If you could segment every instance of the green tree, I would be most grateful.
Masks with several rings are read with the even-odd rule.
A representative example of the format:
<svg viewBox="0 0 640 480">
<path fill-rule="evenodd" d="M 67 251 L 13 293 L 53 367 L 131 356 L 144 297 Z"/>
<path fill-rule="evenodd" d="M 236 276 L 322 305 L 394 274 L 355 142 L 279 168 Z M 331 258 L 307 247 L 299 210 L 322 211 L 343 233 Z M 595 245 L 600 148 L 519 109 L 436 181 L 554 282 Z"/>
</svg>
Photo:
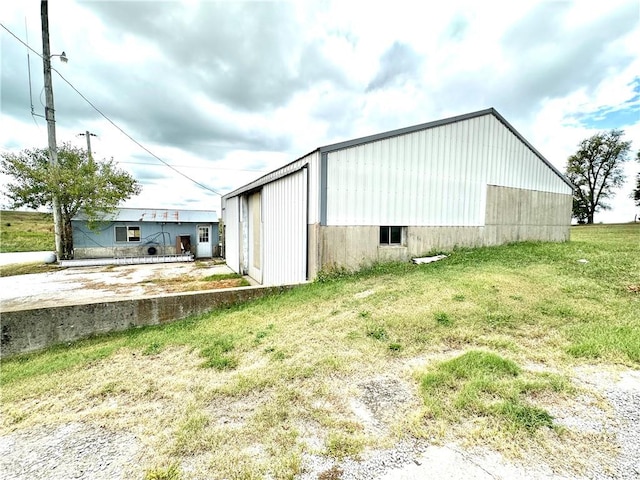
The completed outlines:
<svg viewBox="0 0 640 480">
<path fill-rule="evenodd" d="M 58 167 L 50 165 L 48 148 L 23 150 L 19 153 L 0 153 L 0 172 L 12 178 L 5 186 L 5 195 L 8 199 L 10 208 L 26 207 L 32 209 L 44 207 L 52 208 L 53 195 L 57 195 L 60 204 L 62 229 L 61 234 L 63 252 L 61 258 L 71 258 L 73 250 L 73 238 L 71 220 L 81 209 L 90 222 L 97 222 L 113 213 L 121 202 L 141 192 L 141 186 L 129 173 L 118 168 L 113 159 L 96 161 L 88 156 L 86 151 L 66 143 L 58 149 Z"/>
<path fill-rule="evenodd" d="M 588 209 L 585 203 L 574 194 L 573 198 L 572 213 L 573 218 L 577 220 L 579 224 L 587 223 L 588 217 Z"/>
<path fill-rule="evenodd" d="M 623 164 L 629 160 L 629 154 L 631 142 L 622 140 L 625 131 L 615 129 L 610 131 L 597 133 L 591 137 L 580 142 L 577 152 L 569 158 L 567 162 L 566 175 L 574 185 L 573 217 L 580 222 L 593 223 L 595 213 L 601 210 L 606 210 L 611 207 L 605 201 L 615 196 L 615 189 L 623 185 L 625 178 L 623 171 Z"/>
</svg>

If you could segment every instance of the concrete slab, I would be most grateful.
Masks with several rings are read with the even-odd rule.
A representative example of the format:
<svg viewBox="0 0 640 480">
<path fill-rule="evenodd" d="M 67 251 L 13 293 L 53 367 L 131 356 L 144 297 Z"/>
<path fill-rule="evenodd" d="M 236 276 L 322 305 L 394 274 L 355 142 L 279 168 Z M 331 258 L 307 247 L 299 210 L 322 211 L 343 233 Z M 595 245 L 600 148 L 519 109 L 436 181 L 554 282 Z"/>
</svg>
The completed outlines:
<svg viewBox="0 0 640 480">
<path fill-rule="evenodd" d="M 0 311 L 14 310 L 24 308 L 36 308 L 51 307 L 117 300 L 131 299 L 171 292 L 171 284 L 164 287 L 160 281 L 157 286 L 153 280 L 173 280 L 177 282 L 182 278 L 203 278 L 210 275 L 234 273 L 225 265 L 215 265 L 211 262 L 190 262 L 189 263 L 155 264 L 64 268 L 43 273 L 5 277 L 0 277 Z"/>
</svg>

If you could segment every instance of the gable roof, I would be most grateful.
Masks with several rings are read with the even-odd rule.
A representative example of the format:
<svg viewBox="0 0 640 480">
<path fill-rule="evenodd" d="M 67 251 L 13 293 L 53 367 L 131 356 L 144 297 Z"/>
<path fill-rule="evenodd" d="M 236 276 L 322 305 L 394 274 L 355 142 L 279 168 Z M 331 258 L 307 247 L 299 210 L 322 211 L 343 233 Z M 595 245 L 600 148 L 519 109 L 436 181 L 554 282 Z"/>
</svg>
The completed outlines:
<svg viewBox="0 0 640 480">
<path fill-rule="evenodd" d="M 317 152 L 322 154 L 353 147 L 398 136 L 468 120 L 487 115 L 492 115 L 523 143 L 544 163 L 570 187 L 575 188 L 573 184 L 550 162 L 539 152 L 501 115 L 492 107 L 487 109 L 425 123 L 358 138 L 320 147 L 293 161 L 223 196 L 223 198 L 229 198 L 261 186 L 291 173 L 289 167 L 310 154 Z M 273 174 L 282 170 L 282 175 Z"/>
<path fill-rule="evenodd" d="M 439 120 L 372 135 L 371 135 L 318 148 L 321 153 L 339 150 L 394 137 L 419 131 L 438 127 L 487 115 L 492 115 L 523 143 L 541 160 L 568 185 L 573 189 L 573 184 L 566 177 L 537 150 L 501 115 L 492 107 L 487 109 Z"/>
<path fill-rule="evenodd" d="M 120 208 L 114 215 L 108 217 L 106 221 L 118 221 L 142 223 L 147 222 L 178 223 L 214 223 L 218 222 L 218 217 L 216 211 L 200 210 L 155 209 Z M 72 220 L 88 220 L 87 216 L 82 213 L 78 213 Z"/>
</svg>

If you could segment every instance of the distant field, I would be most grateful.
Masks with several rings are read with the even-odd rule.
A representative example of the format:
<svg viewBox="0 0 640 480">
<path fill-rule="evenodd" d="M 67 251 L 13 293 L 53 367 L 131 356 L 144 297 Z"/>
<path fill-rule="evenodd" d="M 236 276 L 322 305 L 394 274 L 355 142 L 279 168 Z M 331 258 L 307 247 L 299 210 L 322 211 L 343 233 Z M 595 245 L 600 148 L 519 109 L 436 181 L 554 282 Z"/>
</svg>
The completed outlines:
<svg viewBox="0 0 640 480">
<path fill-rule="evenodd" d="M 54 230 L 52 218 L 50 214 L 35 212 L 9 211 L 4 210 L 0 212 L 0 253 L 55 250 Z"/>
</svg>

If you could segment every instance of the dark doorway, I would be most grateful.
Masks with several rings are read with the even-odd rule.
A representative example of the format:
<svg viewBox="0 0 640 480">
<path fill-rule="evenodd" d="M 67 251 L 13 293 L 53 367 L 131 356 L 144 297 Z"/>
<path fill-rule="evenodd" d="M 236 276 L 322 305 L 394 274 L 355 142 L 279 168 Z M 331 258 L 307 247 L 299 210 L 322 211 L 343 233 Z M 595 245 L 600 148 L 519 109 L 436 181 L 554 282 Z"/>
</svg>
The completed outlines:
<svg viewBox="0 0 640 480">
<path fill-rule="evenodd" d="M 176 253 L 178 254 L 191 253 L 191 244 L 190 235 L 180 235 L 176 237 Z"/>
</svg>

